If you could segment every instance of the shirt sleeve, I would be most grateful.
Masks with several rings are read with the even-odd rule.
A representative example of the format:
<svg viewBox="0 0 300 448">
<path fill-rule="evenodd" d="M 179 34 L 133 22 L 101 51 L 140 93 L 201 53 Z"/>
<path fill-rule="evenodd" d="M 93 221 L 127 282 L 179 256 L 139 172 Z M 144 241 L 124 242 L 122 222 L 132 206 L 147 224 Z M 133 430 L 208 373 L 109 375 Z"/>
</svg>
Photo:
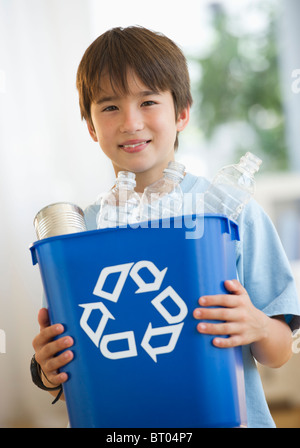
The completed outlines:
<svg viewBox="0 0 300 448">
<path fill-rule="evenodd" d="M 287 323 L 292 325 L 295 330 L 295 325 L 299 327 L 299 321 L 300 309 L 298 296 L 294 279 L 291 270 L 290 265 L 276 230 L 270 219 L 256 201 L 251 200 L 245 209 L 239 220 L 240 240 L 237 244 L 237 269 L 239 279 L 246 289 L 253 304 L 269 316 L 284 315 Z"/>
</svg>

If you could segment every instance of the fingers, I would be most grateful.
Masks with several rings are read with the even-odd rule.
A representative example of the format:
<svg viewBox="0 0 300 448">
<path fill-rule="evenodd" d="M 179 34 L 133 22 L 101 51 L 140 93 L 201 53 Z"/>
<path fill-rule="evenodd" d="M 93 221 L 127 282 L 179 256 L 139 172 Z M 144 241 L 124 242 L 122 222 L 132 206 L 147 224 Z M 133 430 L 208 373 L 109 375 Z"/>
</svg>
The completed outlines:
<svg viewBox="0 0 300 448">
<path fill-rule="evenodd" d="M 197 324 L 197 331 L 202 334 L 215 335 L 220 336 L 213 339 L 213 344 L 218 347 L 233 347 L 241 344 L 242 340 L 240 336 L 244 319 L 244 313 L 241 306 L 247 293 L 243 286 L 236 280 L 228 280 L 224 282 L 225 289 L 231 294 L 220 294 L 204 296 L 200 297 L 199 302 L 200 308 L 196 308 L 193 312 L 193 317 L 201 322 Z"/>
<path fill-rule="evenodd" d="M 230 294 L 220 294 L 204 296 L 200 297 L 199 302 L 200 306 L 220 306 L 233 307 L 237 306 L 240 300 L 239 297 L 240 296 L 247 293 L 244 287 L 236 280 L 228 280 L 223 283 L 225 287 Z"/>
<path fill-rule="evenodd" d="M 239 335 L 234 335 L 236 336 L 214 338 L 212 342 L 214 346 L 218 347 L 219 348 L 227 348 L 240 346 L 242 345 L 242 341 Z"/>
<path fill-rule="evenodd" d="M 53 339 L 63 333 L 64 329 L 64 327 L 60 324 L 50 326 L 46 327 L 41 327 L 40 333 L 34 338 L 32 345 L 36 352 L 37 352 Z"/>
<path fill-rule="evenodd" d="M 202 322 L 197 325 L 197 331 L 202 334 L 212 335 L 212 336 L 216 335 L 217 337 L 213 338 L 212 343 L 217 347 L 222 348 L 226 348 L 238 346 L 243 344 L 243 339 L 241 335 L 241 326 L 237 323 L 231 323 L 224 322 L 216 324 L 209 323 L 205 322 Z"/>
<path fill-rule="evenodd" d="M 200 298 L 198 302 L 201 307 L 225 307 L 232 308 L 236 307 L 240 300 L 238 295 L 230 294 L 216 294 L 218 295 L 204 296 L 200 297 Z"/>
<path fill-rule="evenodd" d="M 63 336 L 59 338 L 57 337 L 63 334 L 65 328 L 60 324 L 50 325 L 48 311 L 44 308 L 38 312 L 38 320 L 40 327 L 40 332 L 34 339 L 32 344 L 35 351 L 35 357 L 41 368 L 48 381 L 53 385 L 58 385 L 65 382 L 68 378 L 68 375 L 64 372 L 59 372 L 59 369 L 69 363 L 73 359 L 74 355 L 72 351 L 67 349 L 71 347 L 74 343 L 73 339 L 69 336 Z"/>
<path fill-rule="evenodd" d="M 42 363 L 47 366 L 47 370 L 52 370 L 56 369 L 60 367 L 59 362 L 59 358 L 62 356 L 58 354 L 68 348 L 70 348 L 73 344 L 73 340 L 70 336 L 66 336 L 46 344 L 38 351 L 38 357 L 37 362 Z"/>
<path fill-rule="evenodd" d="M 197 325 L 197 329 L 200 333 L 204 334 L 219 335 L 221 336 L 238 334 L 240 329 L 238 324 L 232 323 L 222 323 L 216 324 L 206 322 L 202 322 Z"/>
<path fill-rule="evenodd" d="M 238 280 L 234 279 L 235 280 L 226 280 L 224 283 L 225 288 L 232 294 L 242 294 L 246 292 L 245 288 L 244 288 Z"/>
<path fill-rule="evenodd" d="M 233 313 L 233 306 L 232 308 L 228 306 L 227 307 L 220 305 L 215 305 L 216 307 L 211 307 L 214 306 L 214 305 L 210 305 L 207 307 L 196 308 L 193 312 L 193 315 L 195 319 L 202 320 L 216 320 L 227 321 L 236 320 L 237 318 L 235 310 Z"/>
<path fill-rule="evenodd" d="M 74 355 L 72 351 L 68 350 L 59 355 L 46 360 L 43 364 L 42 370 L 46 376 L 47 380 L 53 385 L 58 385 L 66 382 L 68 378 L 68 374 L 65 372 L 59 372 L 59 370 L 66 365 L 73 359 Z"/>
<path fill-rule="evenodd" d="M 40 326 L 40 330 L 41 329 L 48 327 L 50 325 L 50 321 L 48 311 L 46 308 L 43 308 L 39 310 L 38 317 L 38 322 Z"/>
<path fill-rule="evenodd" d="M 39 347 L 36 351 L 36 360 L 40 365 L 48 381 L 53 385 L 58 385 L 67 381 L 68 377 L 67 373 L 63 372 L 59 372 L 59 370 L 70 362 L 75 357 L 72 351 L 67 349 L 71 347 L 74 343 L 73 339 L 69 336 L 62 337 L 56 340 L 50 340 L 46 337 L 45 332 L 50 337 L 59 333 L 61 329 L 57 332 L 56 327 L 64 327 L 60 326 L 55 326 L 49 327 L 41 333 L 36 339 L 38 339 L 37 346 Z"/>
<path fill-rule="evenodd" d="M 233 338 L 232 335 L 239 333 L 239 324 L 232 321 L 237 320 L 235 313 L 229 308 L 196 308 L 193 313 L 194 318 L 202 320 L 197 325 L 197 331 L 202 334 L 225 336 L 231 335 L 230 342 L 228 339 L 230 338 L 213 338 L 213 344 L 218 347 L 226 347 L 235 346 L 233 344 L 239 344 L 238 338 Z M 217 321 L 223 321 L 219 323 L 214 323 Z M 215 321 L 213 323 L 209 321 Z"/>
</svg>

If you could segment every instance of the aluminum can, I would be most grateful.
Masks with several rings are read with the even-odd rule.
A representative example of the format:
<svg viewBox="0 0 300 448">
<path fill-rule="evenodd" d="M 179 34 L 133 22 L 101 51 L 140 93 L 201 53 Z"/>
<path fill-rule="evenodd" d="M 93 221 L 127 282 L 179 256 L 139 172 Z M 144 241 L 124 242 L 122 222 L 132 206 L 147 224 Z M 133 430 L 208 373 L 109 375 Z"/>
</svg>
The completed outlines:
<svg viewBox="0 0 300 448">
<path fill-rule="evenodd" d="M 37 237 L 40 240 L 50 237 L 86 231 L 86 226 L 82 209 L 75 204 L 63 202 L 60 202 L 52 204 L 45 207 L 38 212 L 34 219 L 34 225 Z"/>
</svg>

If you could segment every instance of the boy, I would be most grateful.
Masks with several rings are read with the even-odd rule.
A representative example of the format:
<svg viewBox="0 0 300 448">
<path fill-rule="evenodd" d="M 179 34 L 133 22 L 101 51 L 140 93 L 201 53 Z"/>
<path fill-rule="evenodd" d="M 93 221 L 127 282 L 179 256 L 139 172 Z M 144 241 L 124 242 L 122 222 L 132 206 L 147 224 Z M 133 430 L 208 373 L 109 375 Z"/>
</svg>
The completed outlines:
<svg viewBox="0 0 300 448">
<path fill-rule="evenodd" d="M 174 157 L 174 152 L 178 145 L 178 133 L 184 130 L 189 120 L 189 111 L 192 101 L 186 60 L 178 47 L 170 39 L 141 27 L 130 27 L 124 29 L 116 28 L 106 32 L 92 43 L 85 53 L 78 68 L 77 83 L 82 118 L 86 120 L 91 137 L 111 160 L 116 174 L 121 170 L 133 171 L 136 175 L 136 190 L 142 193 L 145 187 L 161 177 L 163 170 Z M 225 286 L 230 294 L 201 297 L 199 301 L 200 308 L 195 309 L 193 314 L 198 332 L 216 335 L 228 335 L 227 339 L 214 337 L 213 344 L 221 348 L 243 345 L 248 427 L 273 427 L 274 423 L 268 409 L 254 359 L 263 364 L 272 367 L 278 367 L 287 362 L 292 353 L 291 324 L 300 313 L 294 284 L 287 260 L 273 226 L 258 204 L 253 199 L 246 207 L 239 220 L 241 240 L 237 245 L 237 268 L 240 281 L 227 279 Z M 40 333 L 33 342 L 42 383 L 49 388 L 58 387 L 68 379 L 67 373 L 59 373 L 58 369 L 72 360 L 73 354 L 70 349 L 55 357 L 60 350 L 72 347 L 73 341 L 70 336 L 52 339 L 63 334 L 63 325 L 50 326 L 47 310 L 43 308 L 39 314 Z M 209 184 L 206 180 L 187 173 L 181 184 L 183 192 L 203 193 Z M 95 229 L 99 205 L 94 204 L 85 211 L 88 229 Z M 213 319 L 221 323 L 202 323 Z"/>
</svg>

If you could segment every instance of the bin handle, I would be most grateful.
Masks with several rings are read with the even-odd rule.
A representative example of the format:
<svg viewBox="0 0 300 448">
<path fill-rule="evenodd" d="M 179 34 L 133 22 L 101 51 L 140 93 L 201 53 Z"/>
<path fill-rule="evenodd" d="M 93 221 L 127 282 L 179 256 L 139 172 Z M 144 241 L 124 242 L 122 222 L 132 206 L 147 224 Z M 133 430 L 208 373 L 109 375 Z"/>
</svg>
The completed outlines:
<svg viewBox="0 0 300 448">
<path fill-rule="evenodd" d="M 222 220 L 222 231 L 223 233 L 227 233 L 231 236 L 231 240 L 234 241 L 234 240 L 239 241 L 240 239 L 238 226 L 235 222 L 224 216 Z"/>
<path fill-rule="evenodd" d="M 230 227 L 230 231 L 231 239 L 232 240 L 240 241 L 239 229 L 238 224 L 230 220 L 229 223 Z"/>
<path fill-rule="evenodd" d="M 36 251 L 34 246 L 31 246 L 30 248 L 32 260 L 33 265 L 37 264 L 38 262 Z"/>
</svg>

